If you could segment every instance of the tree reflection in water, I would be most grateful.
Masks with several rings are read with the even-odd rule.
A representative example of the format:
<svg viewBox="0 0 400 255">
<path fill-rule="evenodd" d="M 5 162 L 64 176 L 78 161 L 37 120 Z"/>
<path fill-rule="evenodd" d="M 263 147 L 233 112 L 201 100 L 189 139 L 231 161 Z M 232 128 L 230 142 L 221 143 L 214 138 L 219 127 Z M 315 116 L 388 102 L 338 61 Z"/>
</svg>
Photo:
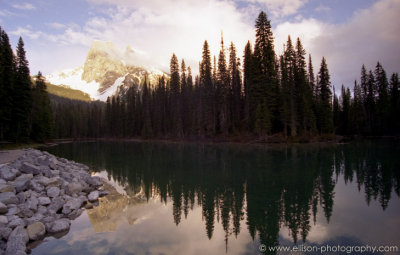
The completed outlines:
<svg viewBox="0 0 400 255">
<path fill-rule="evenodd" d="M 176 225 L 186 218 L 195 205 L 201 206 L 206 235 L 211 240 L 215 224 L 221 224 L 225 232 L 226 246 L 231 235 L 237 237 L 246 227 L 254 241 L 258 234 L 261 243 L 270 246 L 279 245 L 279 231 L 284 226 L 288 228 L 293 242 L 306 241 L 308 234 L 316 220 L 318 208 L 322 208 L 328 223 L 334 211 L 334 191 L 338 178 L 343 175 L 345 182 L 357 182 L 359 190 L 364 190 L 367 204 L 374 200 L 378 200 L 384 211 L 388 206 L 393 192 L 399 197 L 400 187 L 400 174 L 399 145 L 394 141 L 366 141 L 366 142 L 343 145 L 254 146 L 234 145 L 214 145 L 120 142 L 71 143 L 48 149 L 53 153 L 85 163 L 99 170 L 106 169 L 109 174 L 132 193 L 137 193 L 142 190 L 148 200 L 157 194 L 163 203 L 173 202 L 173 219 Z M 247 219 L 246 226 L 239 225 L 243 219 Z"/>
</svg>

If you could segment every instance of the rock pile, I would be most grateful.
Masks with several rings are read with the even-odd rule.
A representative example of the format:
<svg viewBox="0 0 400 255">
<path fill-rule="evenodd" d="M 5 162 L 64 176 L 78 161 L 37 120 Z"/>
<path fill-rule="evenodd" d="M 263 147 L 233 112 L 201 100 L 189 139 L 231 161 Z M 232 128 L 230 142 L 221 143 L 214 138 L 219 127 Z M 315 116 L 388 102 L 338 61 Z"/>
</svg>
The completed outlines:
<svg viewBox="0 0 400 255">
<path fill-rule="evenodd" d="M 58 158 L 46 152 L 32 149 L 28 149 L 20 158 L 9 164 L 0 166 L 0 254 L 13 255 L 19 255 L 26 254 L 26 243 L 43 239 L 47 235 L 53 235 L 68 232 L 70 225 L 70 221 L 78 217 L 83 211 L 84 206 L 90 207 L 93 205 L 87 202 L 95 203 L 99 197 L 108 194 L 101 190 L 102 183 L 99 177 L 91 177 L 88 166 L 62 158 Z"/>
</svg>

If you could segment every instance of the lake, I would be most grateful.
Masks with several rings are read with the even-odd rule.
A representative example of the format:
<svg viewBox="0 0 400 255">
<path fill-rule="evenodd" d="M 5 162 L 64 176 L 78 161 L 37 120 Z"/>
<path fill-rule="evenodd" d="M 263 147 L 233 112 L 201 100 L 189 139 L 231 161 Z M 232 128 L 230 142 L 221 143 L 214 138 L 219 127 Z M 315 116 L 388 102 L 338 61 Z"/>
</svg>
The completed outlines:
<svg viewBox="0 0 400 255">
<path fill-rule="evenodd" d="M 395 140 L 373 140 L 339 145 L 275 145 L 195 144 L 140 142 L 93 142 L 61 144 L 47 149 L 50 153 L 89 165 L 94 173 L 107 178 L 116 191 L 101 200 L 98 206 L 85 212 L 72 223 L 69 233 L 59 238 L 49 237 L 30 254 L 254 254 L 285 254 L 289 252 L 276 252 L 271 249 L 286 247 L 298 249 L 298 254 L 362 254 L 372 254 L 372 248 L 381 249 L 377 254 L 397 254 L 392 246 L 400 246 L 400 143 Z"/>
</svg>

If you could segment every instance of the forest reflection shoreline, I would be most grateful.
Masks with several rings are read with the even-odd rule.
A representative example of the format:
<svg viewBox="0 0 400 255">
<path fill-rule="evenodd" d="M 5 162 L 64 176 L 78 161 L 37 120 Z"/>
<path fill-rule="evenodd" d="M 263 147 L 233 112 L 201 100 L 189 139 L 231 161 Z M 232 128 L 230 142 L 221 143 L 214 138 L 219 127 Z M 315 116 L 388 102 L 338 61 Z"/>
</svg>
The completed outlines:
<svg viewBox="0 0 400 255">
<path fill-rule="evenodd" d="M 312 225 L 316 221 L 317 209 L 321 207 L 328 223 L 333 213 L 335 196 L 334 191 L 339 176 L 347 183 L 356 182 L 359 191 L 364 190 L 366 204 L 377 199 L 384 211 L 389 205 L 389 201 L 394 197 L 398 198 L 400 191 L 399 145 L 395 141 L 381 140 L 338 145 L 291 146 L 287 147 L 271 146 L 266 147 L 259 146 L 213 145 L 152 143 L 118 143 L 112 142 L 76 143 L 60 145 L 49 149 L 52 153 L 90 165 L 99 170 L 106 169 L 110 176 L 125 187 L 128 194 L 135 194 L 142 191 L 147 199 L 157 196 L 165 203 L 171 200 L 173 218 L 176 226 L 185 218 L 195 206 L 201 206 L 207 238 L 212 239 L 215 224 L 221 224 L 226 234 L 224 241 L 228 242 L 229 237 L 238 236 L 246 227 L 253 240 L 259 238 L 260 242 L 269 246 L 279 245 L 279 232 L 283 225 L 288 228 L 293 242 L 306 241 Z M 246 226 L 241 225 L 246 218 Z"/>
</svg>

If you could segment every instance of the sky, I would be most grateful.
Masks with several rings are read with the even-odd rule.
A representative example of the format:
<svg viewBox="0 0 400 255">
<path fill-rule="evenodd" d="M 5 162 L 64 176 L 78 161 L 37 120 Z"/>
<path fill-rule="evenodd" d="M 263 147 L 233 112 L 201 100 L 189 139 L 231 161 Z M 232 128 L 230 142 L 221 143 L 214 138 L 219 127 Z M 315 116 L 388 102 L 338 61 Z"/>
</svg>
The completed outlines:
<svg viewBox="0 0 400 255">
<path fill-rule="evenodd" d="M 361 66 L 364 63 L 368 69 L 374 69 L 379 60 L 388 74 L 400 71 L 400 0 L 233 0 L 70 0 L 66 1 L 50 0 L 0 0 L 0 25 L 8 34 L 14 49 L 19 37 L 23 38 L 32 75 L 40 71 L 45 74 L 77 67 L 83 65 L 93 40 L 112 41 L 119 48 L 124 49 L 127 45 L 131 46 L 144 62 L 139 64 L 155 67 L 168 72 L 171 55 L 175 53 L 179 59 L 184 58 L 196 73 L 201 56 L 202 46 L 206 39 L 210 45 L 211 53 L 217 55 L 220 49 L 221 31 L 227 47 L 232 41 L 236 46 L 239 58 L 243 56 L 244 45 L 249 41 L 254 44 L 255 33 L 254 24 L 259 12 L 264 10 L 271 21 L 275 40 L 275 49 L 278 56 L 281 52 L 289 34 L 293 39 L 300 37 L 307 52 L 311 54 L 315 73 L 318 72 L 322 56 L 326 57 L 332 83 L 338 89 L 342 84 L 352 87 L 355 79 L 359 79 Z"/>
</svg>

